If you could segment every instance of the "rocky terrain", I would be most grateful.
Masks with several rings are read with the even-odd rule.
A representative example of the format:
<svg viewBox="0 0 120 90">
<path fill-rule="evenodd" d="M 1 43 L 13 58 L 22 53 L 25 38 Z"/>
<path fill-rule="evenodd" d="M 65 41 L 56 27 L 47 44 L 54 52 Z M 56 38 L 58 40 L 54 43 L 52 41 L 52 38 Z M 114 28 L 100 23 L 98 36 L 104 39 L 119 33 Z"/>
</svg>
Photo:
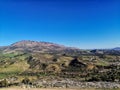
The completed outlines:
<svg viewBox="0 0 120 90">
<path fill-rule="evenodd" d="M 62 52 L 66 52 L 71 51 L 72 52 L 81 51 L 79 49 L 70 47 L 66 47 L 66 46 L 53 43 L 47 42 L 41 42 L 43 41 L 40 42 L 27 40 L 24 40 L 17 42 L 10 45 L 11 46 L 1 47 L 1 48 L 4 53 L 21 52 L 32 53 L 36 53 L 34 52 L 39 53 L 53 53 Z"/>
<path fill-rule="evenodd" d="M 0 47 L 0 87 L 21 86 L 39 87 L 40 88 L 51 87 L 51 88 L 55 87 L 66 88 L 120 88 L 120 50 L 118 49 L 102 49 L 88 50 L 84 50 L 76 48 L 71 47 L 67 47 L 63 45 L 56 44 L 47 42 L 40 42 L 27 40 L 23 40 L 7 46 Z"/>
<path fill-rule="evenodd" d="M 67 78 L 63 80 L 39 80 L 33 83 L 34 84 L 28 87 L 41 88 L 41 87 L 44 88 L 90 88 L 88 89 L 93 88 L 98 88 L 96 89 L 105 88 L 110 88 L 110 89 L 114 88 L 118 89 L 116 88 L 120 88 L 120 83 L 116 82 L 82 82 L 78 80 L 74 80 L 68 79 Z"/>
</svg>

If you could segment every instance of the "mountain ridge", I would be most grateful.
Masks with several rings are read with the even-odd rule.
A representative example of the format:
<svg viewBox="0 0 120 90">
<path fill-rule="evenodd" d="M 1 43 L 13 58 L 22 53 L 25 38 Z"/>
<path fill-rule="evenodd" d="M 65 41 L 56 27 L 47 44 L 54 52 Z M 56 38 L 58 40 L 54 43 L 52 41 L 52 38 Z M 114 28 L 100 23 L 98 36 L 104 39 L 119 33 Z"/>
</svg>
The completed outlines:
<svg viewBox="0 0 120 90">
<path fill-rule="evenodd" d="M 104 54 L 102 53 L 110 54 L 114 54 L 112 53 L 116 54 L 120 54 L 120 50 L 119 47 L 108 49 L 88 49 L 90 50 L 75 48 L 77 47 L 69 47 L 62 45 L 50 42 L 40 41 L 26 40 L 22 40 L 17 42 L 16 42 L 8 46 L 1 46 L 0 48 L 0 52 L 7 53 L 21 52 L 28 53 L 51 53 L 60 54 L 58 53 L 66 54 L 64 53 L 69 54 L 73 54 L 71 55 L 75 54 L 73 55 L 79 54 L 77 55 L 86 54 Z"/>
<path fill-rule="evenodd" d="M 5 52 L 9 53 L 18 51 L 25 52 L 50 52 L 48 53 L 53 52 L 67 51 L 71 50 L 75 51 L 73 50 L 78 50 L 79 52 L 80 49 L 73 47 L 69 47 L 62 45 L 54 43 L 41 41 L 40 42 L 38 41 L 26 40 L 23 40 L 16 42 L 8 46 L 3 49 L 1 49 Z"/>
</svg>

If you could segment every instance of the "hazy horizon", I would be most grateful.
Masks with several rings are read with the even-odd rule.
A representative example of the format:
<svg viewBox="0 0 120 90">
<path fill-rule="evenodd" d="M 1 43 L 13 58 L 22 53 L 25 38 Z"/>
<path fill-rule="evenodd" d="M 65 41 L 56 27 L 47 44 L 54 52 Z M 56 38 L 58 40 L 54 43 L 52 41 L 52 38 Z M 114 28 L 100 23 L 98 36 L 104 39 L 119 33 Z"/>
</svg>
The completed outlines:
<svg viewBox="0 0 120 90">
<path fill-rule="evenodd" d="M 0 46 L 6 46 L 21 40 L 27 40 L 40 41 L 51 42 L 71 47 L 77 47 L 81 49 L 96 49 L 96 48 L 100 49 L 109 48 L 120 47 L 120 1 L 118 0 L 66 0 L 16 0 L 1 0 L 0 3 Z"/>
</svg>

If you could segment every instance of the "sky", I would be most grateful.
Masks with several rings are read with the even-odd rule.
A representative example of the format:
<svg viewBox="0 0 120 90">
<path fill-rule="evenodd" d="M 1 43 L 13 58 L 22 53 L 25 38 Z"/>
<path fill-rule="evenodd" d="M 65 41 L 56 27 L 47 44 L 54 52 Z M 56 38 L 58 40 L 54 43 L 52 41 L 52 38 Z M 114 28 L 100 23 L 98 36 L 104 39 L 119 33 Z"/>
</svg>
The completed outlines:
<svg viewBox="0 0 120 90">
<path fill-rule="evenodd" d="M 81 49 L 88 49 L 103 48 L 107 48 L 120 47 L 120 0 L 0 0 L 0 46 L 4 46 L 9 45 L 15 42 L 23 40 L 27 40 L 42 41 L 51 42 L 64 45 L 67 46 L 73 47 L 77 47 Z"/>
</svg>

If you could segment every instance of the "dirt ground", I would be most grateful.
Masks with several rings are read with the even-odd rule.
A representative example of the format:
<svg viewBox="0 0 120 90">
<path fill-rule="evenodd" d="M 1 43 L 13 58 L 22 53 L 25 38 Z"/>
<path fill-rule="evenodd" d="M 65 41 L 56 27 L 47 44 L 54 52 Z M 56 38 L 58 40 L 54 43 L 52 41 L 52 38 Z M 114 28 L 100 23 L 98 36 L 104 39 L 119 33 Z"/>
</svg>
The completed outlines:
<svg viewBox="0 0 120 90">
<path fill-rule="evenodd" d="M 55 88 L 53 89 L 54 88 L 50 89 L 45 88 L 43 89 L 32 89 L 34 88 L 30 89 L 26 88 L 27 89 L 19 88 L 1 88 L 0 90 L 82 90 L 80 89 L 66 89 L 58 88 L 60 89 Z M 87 90 L 87 89 L 86 88 L 86 90 Z"/>
<path fill-rule="evenodd" d="M 41 88 L 39 89 L 38 89 L 34 88 L 36 89 L 30 88 L 32 89 L 24 88 L 1 88 L 0 90 L 96 90 L 94 89 L 66 89 L 60 88 L 56 88 L 52 89 L 54 88 L 50 89 L 44 89 L 46 88 L 42 89 Z"/>
<path fill-rule="evenodd" d="M 87 89 L 69 89 L 57 88 L 42 88 L 44 89 L 40 88 L 30 88 L 32 89 L 28 88 L 24 88 L 16 87 L 13 87 L 9 88 L 0 88 L 0 90 L 120 90 L 120 89 L 89 89 L 91 88 Z"/>
</svg>

